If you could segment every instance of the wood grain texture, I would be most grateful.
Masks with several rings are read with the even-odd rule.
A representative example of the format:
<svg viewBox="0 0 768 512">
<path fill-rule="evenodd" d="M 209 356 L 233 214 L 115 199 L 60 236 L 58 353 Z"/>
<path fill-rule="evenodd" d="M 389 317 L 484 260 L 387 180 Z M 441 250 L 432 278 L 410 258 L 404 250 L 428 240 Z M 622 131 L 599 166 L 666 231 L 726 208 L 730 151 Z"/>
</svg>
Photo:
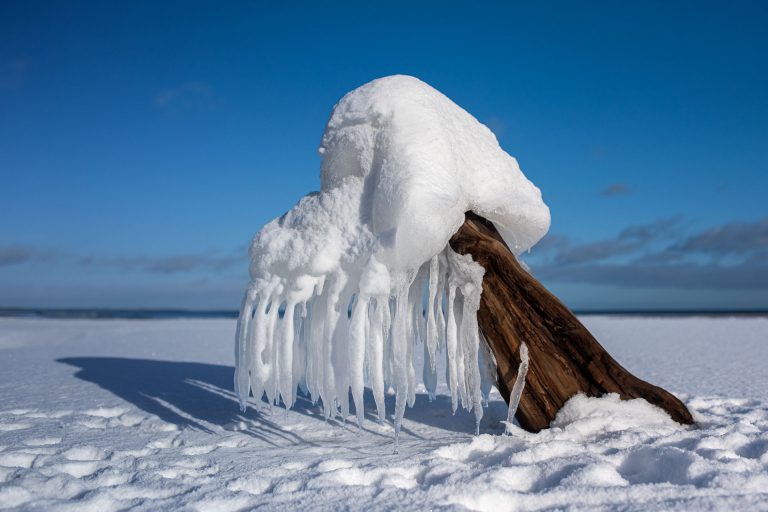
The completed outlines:
<svg viewBox="0 0 768 512">
<path fill-rule="evenodd" d="M 534 432 L 547 428 L 565 402 L 580 391 L 591 397 L 617 392 L 623 399 L 642 398 L 666 411 L 675 421 L 685 424 L 694 423 L 691 414 L 680 400 L 665 390 L 637 378 L 613 359 L 569 309 L 523 268 L 506 245 L 492 223 L 469 211 L 464 224 L 449 242 L 453 250 L 461 254 L 470 254 L 485 270 L 478 320 L 480 328 L 496 358 L 500 393 L 507 401 L 517 374 L 520 344 L 523 339 L 529 347 L 530 365 L 516 418 L 524 429 Z"/>
</svg>

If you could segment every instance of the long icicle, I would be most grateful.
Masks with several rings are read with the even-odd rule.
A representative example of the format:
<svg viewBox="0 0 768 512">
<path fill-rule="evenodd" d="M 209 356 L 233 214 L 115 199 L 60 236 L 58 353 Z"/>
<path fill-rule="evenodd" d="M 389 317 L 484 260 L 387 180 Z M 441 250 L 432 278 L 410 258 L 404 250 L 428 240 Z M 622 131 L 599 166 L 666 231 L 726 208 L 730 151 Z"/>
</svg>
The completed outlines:
<svg viewBox="0 0 768 512">
<path fill-rule="evenodd" d="M 294 325 L 295 318 L 294 313 L 295 303 L 289 302 L 286 306 L 281 326 L 283 331 L 281 341 L 281 347 L 279 347 L 278 370 L 278 374 L 277 378 L 279 385 L 279 391 L 286 408 L 292 408 L 295 397 L 295 387 L 293 372 L 295 324 Z"/>
<path fill-rule="evenodd" d="M 479 344 L 479 330 L 477 322 L 477 312 L 480 300 L 480 291 L 474 284 L 466 283 L 463 292 L 464 297 L 463 310 L 463 337 L 464 345 L 466 386 L 470 401 L 470 409 L 474 411 L 476 422 L 475 434 L 479 436 L 479 426 L 483 415 L 480 371 L 478 358 Z"/>
<path fill-rule="evenodd" d="M 510 394 L 505 433 L 510 435 L 514 419 L 521 397 L 525 384 L 525 379 L 528 371 L 529 363 L 529 359 L 528 348 L 525 342 L 522 342 L 520 348 L 520 356 L 521 362 L 518 369 L 518 373 L 514 384 Z"/>
<path fill-rule="evenodd" d="M 425 362 L 425 366 L 428 360 L 431 372 L 434 372 L 436 363 L 436 355 L 438 340 L 438 335 L 435 311 L 435 305 L 438 293 L 439 263 L 439 254 L 430 259 L 429 268 L 428 297 L 426 327 L 426 345 L 429 358 Z"/>
<path fill-rule="evenodd" d="M 374 307 L 371 313 L 370 335 L 368 339 L 368 365 L 372 391 L 377 410 L 379 421 L 384 421 L 386 412 L 385 410 L 384 367 L 384 320 L 385 304 L 388 304 L 389 298 L 386 296 L 376 296 Z"/>
<path fill-rule="evenodd" d="M 448 283 L 448 294 L 446 306 L 447 312 L 446 342 L 447 372 L 447 381 L 451 394 L 451 400 L 452 410 L 455 414 L 458 406 L 458 383 L 459 379 L 456 361 L 457 357 L 457 328 L 455 314 L 455 308 L 456 288 L 454 284 Z"/>
<path fill-rule="evenodd" d="M 270 405 L 275 403 L 278 398 L 277 366 L 279 354 L 277 350 L 277 346 L 280 342 L 276 338 L 277 326 L 279 318 L 279 312 L 282 301 L 281 297 L 275 297 L 272 301 L 267 318 L 266 327 L 265 346 L 262 359 L 270 362 L 263 365 L 265 377 L 263 381 L 268 401 Z"/>
<path fill-rule="evenodd" d="M 396 394 L 394 428 L 395 426 L 395 450 L 399 450 L 399 435 L 406 405 L 410 394 L 407 356 L 408 352 L 408 343 L 413 343 L 408 334 L 409 314 L 409 290 L 415 276 L 415 272 L 409 272 L 402 276 L 396 285 L 397 289 L 395 304 L 395 314 L 393 319 L 392 338 L 393 374 Z"/>
<path fill-rule="evenodd" d="M 424 281 L 424 275 L 426 270 L 423 266 L 416 274 L 414 281 L 410 285 L 408 296 L 408 307 L 410 314 L 408 318 L 407 330 L 406 357 L 406 365 L 408 381 L 408 398 L 407 403 L 409 407 L 415 406 L 416 390 L 416 376 L 413 359 L 414 347 L 417 342 L 425 343 L 426 331 L 425 321 L 423 313 Z"/>
<path fill-rule="evenodd" d="M 350 412 L 350 404 L 349 400 L 350 390 L 350 373 L 351 369 L 349 364 L 350 342 L 350 320 L 349 311 L 352 300 L 352 294 L 346 286 L 342 291 L 337 307 L 338 311 L 337 324 L 333 336 L 332 344 L 333 348 L 331 353 L 334 375 L 334 393 L 336 402 L 338 406 L 338 415 L 342 421 L 346 422 Z"/>
<path fill-rule="evenodd" d="M 436 396 L 437 378 L 436 365 L 430 361 L 430 353 L 429 355 L 427 344 L 424 343 L 423 348 L 424 360 L 422 372 L 422 377 L 428 396 L 428 401 L 431 402 L 435 400 Z"/>
<path fill-rule="evenodd" d="M 253 315 L 254 305 L 256 294 L 253 282 L 249 287 L 244 296 L 240 314 L 237 325 L 235 357 L 236 367 L 234 382 L 235 388 L 235 392 L 239 402 L 241 412 L 245 412 L 250 391 L 250 387 L 249 366 L 248 362 L 251 349 L 251 345 L 248 341 L 248 333 Z"/>
<path fill-rule="evenodd" d="M 365 337 L 366 323 L 368 315 L 369 300 L 367 296 L 359 295 L 354 305 L 350 324 L 349 337 L 349 355 L 350 385 L 353 398 L 358 426 L 361 426 L 364 418 L 364 383 Z"/>
<path fill-rule="evenodd" d="M 248 338 L 248 342 L 251 347 L 251 351 L 249 355 L 250 384 L 253 396 L 257 409 L 260 407 L 261 400 L 264 393 L 264 387 L 266 379 L 266 373 L 262 356 L 266 342 L 267 330 L 266 326 L 267 322 L 268 308 L 270 303 L 270 299 L 266 294 L 262 294 L 259 298 L 258 306 L 255 310 L 251 324 L 247 334 Z"/>
<path fill-rule="evenodd" d="M 455 300 L 456 306 L 454 313 L 457 329 L 457 345 L 455 358 L 456 362 L 457 381 L 458 393 L 461 405 L 466 411 L 471 408 L 467 387 L 467 378 L 465 359 L 465 341 L 466 335 L 464 321 L 464 294 L 458 293 Z"/>
<path fill-rule="evenodd" d="M 306 382 L 306 374 L 307 370 L 306 361 L 306 335 L 308 316 L 308 311 L 306 303 L 300 303 L 294 311 L 295 319 L 295 327 L 293 357 L 293 368 L 292 373 L 293 379 L 293 389 L 300 388 L 305 395 L 308 390 Z"/>
</svg>

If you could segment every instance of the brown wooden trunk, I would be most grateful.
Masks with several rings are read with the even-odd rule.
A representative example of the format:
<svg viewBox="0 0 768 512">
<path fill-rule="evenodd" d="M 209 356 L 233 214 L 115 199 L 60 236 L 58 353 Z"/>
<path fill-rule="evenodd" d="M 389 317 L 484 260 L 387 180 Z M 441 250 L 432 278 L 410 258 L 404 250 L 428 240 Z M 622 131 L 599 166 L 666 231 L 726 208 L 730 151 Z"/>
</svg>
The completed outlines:
<svg viewBox="0 0 768 512">
<path fill-rule="evenodd" d="M 508 402 L 520 362 L 519 351 L 521 341 L 525 341 L 529 349 L 529 369 L 516 417 L 523 429 L 534 432 L 547 428 L 565 402 L 580 391 L 589 396 L 598 396 L 608 393 L 618 393 L 622 399 L 642 398 L 668 412 L 675 421 L 685 424 L 694 423 L 691 414 L 680 400 L 665 390 L 637 378 L 615 361 L 580 322 L 571 311 L 520 265 L 491 222 L 468 211 L 464 224 L 449 242 L 453 250 L 461 254 L 471 254 L 474 260 L 484 267 L 483 289 L 478 317 L 479 326 L 496 359 L 498 371 L 498 389 Z"/>
</svg>

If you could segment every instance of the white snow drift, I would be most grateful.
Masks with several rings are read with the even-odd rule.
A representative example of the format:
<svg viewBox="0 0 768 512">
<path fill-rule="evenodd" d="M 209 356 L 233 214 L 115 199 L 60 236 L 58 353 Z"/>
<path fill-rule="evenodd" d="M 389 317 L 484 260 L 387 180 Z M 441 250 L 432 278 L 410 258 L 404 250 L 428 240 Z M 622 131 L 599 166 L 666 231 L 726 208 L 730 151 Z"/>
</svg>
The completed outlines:
<svg viewBox="0 0 768 512">
<path fill-rule="evenodd" d="M 551 217 L 538 189 L 523 175 L 515 159 L 502 150 L 491 131 L 438 91 L 413 77 L 395 76 L 375 80 L 347 94 L 334 108 L 322 139 L 321 191 L 302 198 L 288 213 L 264 226 L 256 235 L 251 246 L 251 280 L 244 299 L 236 339 L 236 391 L 244 409 L 250 392 L 259 401 L 265 392 L 269 401 L 293 405 L 297 386 L 305 387 L 315 400 L 321 398 L 326 416 L 348 416 L 350 387 L 360 422 L 363 416 L 362 401 L 366 370 L 380 418 L 384 418 L 384 394 L 390 384 L 396 390 L 395 427 L 398 432 L 406 403 L 414 405 L 416 378 L 412 361 L 416 341 L 423 341 L 426 360 L 424 383 L 431 394 L 436 387 L 435 358 L 440 351 L 447 353 L 447 379 L 455 411 L 459 401 L 480 420 L 482 379 L 478 357 L 480 343 L 476 318 L 480 298 L 483 269 L 467 256 L 458 256 L 446 245 L 463 222 L 465 212 L 470 210 L 492 221 L 510 247 L 518 253 L 528 249 L 547 232 Z"/>
</svg>

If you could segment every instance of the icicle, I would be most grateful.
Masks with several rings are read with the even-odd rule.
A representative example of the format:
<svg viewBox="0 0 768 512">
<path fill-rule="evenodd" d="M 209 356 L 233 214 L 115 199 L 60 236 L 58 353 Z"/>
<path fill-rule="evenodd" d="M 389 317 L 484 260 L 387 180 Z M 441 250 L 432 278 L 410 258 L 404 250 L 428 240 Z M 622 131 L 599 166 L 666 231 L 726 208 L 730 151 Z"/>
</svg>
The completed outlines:
<svg viewBox="0 0 768 512">
<path fill-rule="evenodd" d="M 415 281 L 411 286 L 411 306 L 413 311 L 414 333 L 414 339 L 422 343 L 426 343 L 427 335 L 427 320 L 424 308 L 424 300 L 428 285 L 428 268 L 425 264 L 420 270 Z"/>
<path fill-rule="evenodd" d="M 435 255 L 430 261 L 429 268 L 428 298 L 426 323 L 425 364 L 425 369 L 424 374 L 434 374 L 436 369 L 436 354 L 438 342 L 438 335 L 435 310 L 437 306 L 438 282 L 440 268 L 439 261 L 439 256 Z M 428 373 L 426 367 L 429 364 L 429 371 Z M 425 377 L 425 384 L 427 379 Z"/>
<path fill-rule="evenodd" d="M 235 392 L 239 401 L 241 412 L 245 412 L 250 389 L 249 369 L 248 362 L 251 350 L 251 345 L 248 341 L 248 333 L 253 315 L 254 309 L 254 303 L 257 296 L 254 282 L 248 288 L 244 297 L 238 322 L 236 336 L 235 357 L 236 369 L 234 382 L 235 386 Z"/>
<path fill-rule="evenodd" d="M 465 410 L 469 410 L 471 406 L 467 392 L 467 385 L 465 359 L 465 335 L 463 318 L 464 308 L 464 296 L 458 293 L 455 300 L 455 309 L 454 313 L 457 329 L 456 355 L 455 355 L 457 379 L 457 390 L 461 405 Z"/>
<path fill-rule="evenodd" d="M 338 307 L 341 293 L 345 283 L 342 275 L 338 275 L 336 279 L 333 280 L 331 288 L 328 292 L 327 301 L 325 312 L 324 339 L 322 343 L 323 379 L 323 384 L 321 394 L 325 417 L 328 419 L 336 415 L 337 411 L 335 397 L 336 391 L 333 358 L 333 350 L 337 325 L 340 317 L 340 312 Z"/>
<path fill-rule="evenodd" d="M 295 392 L 297 385 L 304 393 L 308 393 L 308 389 L 306 381 L 307 366 L 306 365 L 306 341 L 308 317 L 308 309 L 305 303 L 301 302 L 295 310 L 295 328 L 293 358 L 293 388 Z"/>
<path fill-rule="evenodd" d="M 393 320 L 392 333 L 393 375 L 396 394 L 395 411 L 395 419 L 394 423 L 396 442 L 399 438 L 399 434 L 406 404 L 410 394 L 407 356 L 408 352 L 408 344 L 412 343 L 408 336 L 409 288 L 415 276 L 415 272 L 410 272 L 401 276 L 396 285 L 395 314 Z"/>
<path fill-rule="evenodd" d="M 447 257 L 446 259 L 445 251 L 438 255 L 439 271 L 438 270 L 437 293 L 435 308 L 435 312 L 437 323 L 438 338 L 437 343 L 438 350 L 444 350 L 446 339 L 446 317 L 445 313 L 446 289 Z"/>
<path fill-rule="evenodd" d="M 417 341 L 424 343 L 425 333 L 425 328 L 423 310 L 424 286 L 424 279 L 425 267 L 421 267 L 409 289 L 408 300 L 408 306 L 410 314 L 406 332 L 407 333 L 406 356 L 406 365 L 408 381 L 408 390 L 409 390 L 407 403 L 410 408 L 415 404 L 416 378 L 415 369 L 413 363 L 413 355 L 414 345 Z"/>
<path fill-rule="evenodd" d="M 350 388 L 350 362 L 349 358 L 350 348 L 349 344 L 350 338 L 350 319 L 349 312 L 353 294 L 348 287 L 344 287 L 337 305 L 338 315 L 337 324 L 333 334 L 332 351 L 332 359 L 334 375 L 334 395 L 339 408 L 338 413 L 342 421 L 346 421 L 350 412 L 349 392 Z"/>
<path fill-rule="evenodd" d="M 478 357 L 479 343 L 479 331 L 477 323 L 477 312 L 479 307 L 480 291 L 474 284 L 467 283 L 464 287 L 463 293 L 464 297 L 462 320 L 464 349 L 466 390 L 471 401 L 469 409 L 474 411 L 476 422 L 476 435 L 479 435 L 479 427 L 483 412 L 481 401 L 481 382 Z"/>
<path fill-rule="evenodd" d="M 282 298 L 276 297 L 272 301 L 268 314 L 266 322 L 265 339 L 264 349 L 261 359 L 270 362 L 263 364 L 264 377 L 263 381 L 268 401 L 272 405 L 278 398 L 276 372 L 278 355 L 276 339 L 275 333 L 279 316 L 279 312 L 282 302 Z"/>
<path fill-rule="evenodd" d="M 324 361 L 325 324 L 327 305 L 327 296 L 323 294 L 312 301 L 309 313 L 311 321 L 310 328 L 307 332 L 307 337 L 308 371 L 307 382 L 309 390 L 312 396 L 313 404 L 322 397 L 324 382 Z"/>
<path fill-rule="evenodd" d="M 280 342 L 278 364 L 278 375 L 279 391 L 286 408 L 292 408 L 295 397 L 295 387 L 293 375 L 294 359 L 294 353 L 295 319 L 294 314 L 295 302 L 287 303 L 282 322 L 283 333 Z"/>
<path fill-rule="evenodd" d="M 358 426 L 361 426 L 364 418 L 364 369 L 366 334 L 366 325 L 368 317 L 369 299 L 367 296 L 359 295 L 354 305 L 350 324 L 349 341 L 349 354 L 350 382 L 352 395 L 355 407 Z"/>
<path fill-rule="evenodd" d="M 368 339 L 368 349 L 367 349 L 369 373 L 374 400 L 377 408 L 378 417 L 380 421 L 385 421 L 384 376 L 384 333 L 385 307 L 390 299 L 386 296 L 378 296 L 375 300 L 370 327 L 370 335 Z"/>
<path fill-rule="evenodd" d="M 248 342 L 252 349 L 249 355 L 250 383 L 254 399 L 258 405 L 264 393 L 264 387 L 266 376 L 265 366 L 262 358 L 262 354 L 266 343 L 267 331 L 266 327 L 270 301 L 268 296 L 262 295 L 259 299 L 258 307 L 256 309 L 252 321 L 252 325 L 248 332 Z"/>
<path fill-rule="evenodd" d="M 529 365 L 529 361 L 528 348 L 525 342 L 522 342 L 520 348 L 520 356 L 521 362 L 518 369 L 518 373 L 512 389 L 510 393 L 509 404 L 506 426 L 506 433 L 510 434 L 513 423 L 514 419 L 521 397 L 525 385 L 525 381 Z"/>
<path fill-rule="evenodd" d="M 457 328 L 454 308 L 454 304 L 456 296 L 456 286 L 448 283 L 448 295 L 446 304 L 447 316 L 446 338 L 447 370 L 447 383 L 451 393 L 451 398 L 452 410 L 455 414 L 458 406 L 458 384 L 457 351 Z"/>
<path fill-rule="evenodd" d="M 392 368 L 394 384 L 396 393 L 395 414 L 395 435 L 397 440 L 400 431 L 402 418 L 404 414 L 408 393 L 407 387 L 408 381 L 405 357 L 407 338 L 407 298 L 406 293 L 401 291 L 396 298 L 395 311 L 392 328 L 392 356 L 393 363 Z"/>
<path fill-rule="evenodd" d="M 477 312 L 479 307 L 484 269 L 472 260 L 471 256 L 455 254 L 448 246 L 445 251 L 449 270 L 448 277 L 449 292 L 448 309 L 448 326 L 447 331 L 449 358 L 452 362 L 450 369 L 455 372 L 455 376 L 451 375 L 450 383 L 457 388 L 457 394 L 452 388 L 452 404 L 455 409 L 455 394 L 459 396 L 462 406 L 469 411 L 474 410 L 476 421 L 476 433 L 479 433 L 479 426 L 482 415 L 482 398 L 478 358 L 479 340 L 479 331 L 477 323 Z M 461 295 L 455 294 L 458 286 Z M 454 339 L 458 332 L 459 340 Z"/>
<path fill-rule="evenodd" d="M 314 355 L 316 336 L 312 336 L 317 326 L 317 321 L 315 317 L 314 310 L 317 299 L 309 299 L 305 305 L 306 313 L 302 323 L 302 339 L 306 361 L 304 377 L 304 382 L 313 404 L 316 402 L 318 390 L 316 386 L 317 379 L 316 374 L 317 362 Z"/>
<path fill-rule="evenodd" d="M 437 376 L 436 365 L 434 359 L 430 357 L 427 344 L 423 343 L 424 361 L 422 375 L 423 381 L 428 394 L 428 400 L 431 402 L 435 400 L 435 395 L 437 384 Z"/>
<path fill-rule="evenodd" d="M 393 316 L 395 300 L 393 296 L 388 298 L 383 305 L 383 323 L 384 331 L 383 329 L 384 351 L 383 349 L 384 389 L 386 393 L 393 385 L 393 361 L 392 342 Z"/>
</svg>

